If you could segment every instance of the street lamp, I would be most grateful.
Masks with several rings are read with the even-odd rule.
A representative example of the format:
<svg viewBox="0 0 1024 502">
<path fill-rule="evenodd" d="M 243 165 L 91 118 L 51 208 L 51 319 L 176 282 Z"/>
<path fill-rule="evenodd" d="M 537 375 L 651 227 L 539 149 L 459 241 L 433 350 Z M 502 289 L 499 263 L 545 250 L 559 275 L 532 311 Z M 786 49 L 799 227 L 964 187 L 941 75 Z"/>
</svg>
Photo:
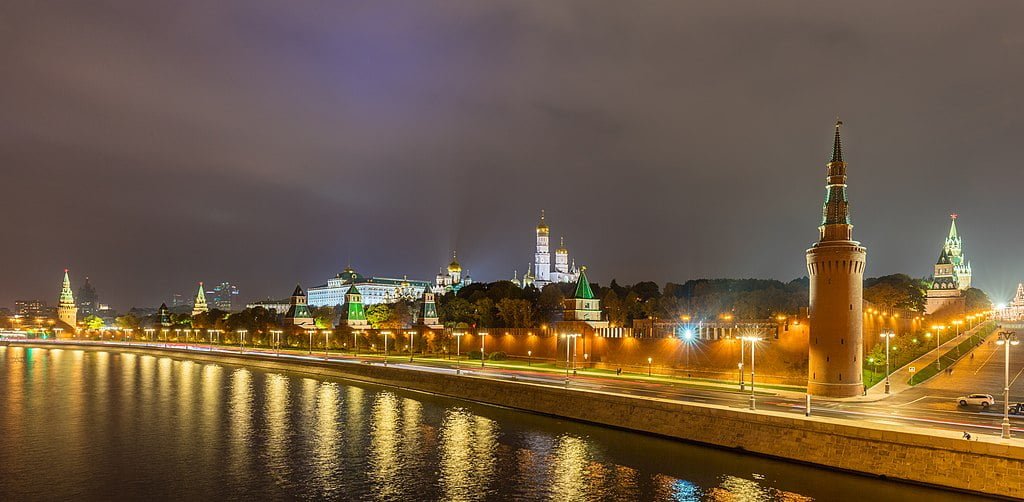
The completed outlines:
<svg viewBox="0 0 1024 502">
<path fill-rule="evenodd" d="M 465 335 L 465 332 L 454 332 L 453 334 L 456 338 L 457 342 L 456 365 L 456 373 L 459 374 L 460 372 L 460 347 L 461 337 Z"/>
<path fill-rule="evenodd" d="M 307 333 L 309 337 L 308 350 L 308 354 L 310 355 L 312 354 L 312 350 L 313 336 L 315 332 L 315 330 L 307 330 Z"/>
<path fill-rule="evenodd" d="M 570 340 L 574 345 L 576 337 L 581 336 L 578 334 L 566 334 L 566 378 L 569 379 L 570 359 Z M 575 373 L 575 351 L 573 351 L 573 370 Z"/>
<path fill-rule="evenodd" d="M 384 361 L 384 365 L 387 366 L 388 362 L 387 356 L 388 352 L 388 346 L 387 344 L 388 340 L 388 336 L 390 333 L 390 331 L 380 331 L 381 335 L 383 335 L 384 345 L 383 355 Z"/>
<path fill-rule="evenodd" d="M 1002 431 L 1001 438 L 1008 439 L 1012 437 L 1008 415 L 1009 413 L 1009 366 L 1010 346 L 1019 344 L 1016 333 L 1011 331 L 1003 331 L 999 333 L 999 338 L 996 343 L 1005 347 L 1004 389 L 1004 415 L 1002 423 Z"/>
<path fill-rule="evenodd" d="M 653 361 L 652 357 L 648 357 L 647 360 L 649 368 L 649 377 L 652 376 L 652 361 Z"/>
<path fill-rule="evenodd" d="M 244 329 L 239 329 L 235 331 L 239 335 L 240 353 L 243 352 L 244 348 L 244 339 L 245 335 L 248 331 Z"/>
<path fill-rule="evenodd" d="M 280 349 L 282 330 L 270 330 L 271 336 L 272 334 L 272 339 L 275 345 L 275 349 L 276 355 L 279 355 Z"/>
<path fill-rule="evenodd" d="M 326 361 L 329 357 L 329 339 L 331 331 L 332 330 L 323 330 L 322 332 L 325 336 L 325 359 Z"/>
<path fill-rule="evenodd" d="M 749 402 L 749 409 L 754 410 L 755 406 L 755 355 L 756 342 L 760 340 L 760 338 L 752 336 L 744 337 L 750 342 L 751 350 L 751 373 L 750 384 L 751 390 Z"/>
<path fill-rule="evenodd" d="M 745 388 L 744 379 L 744 347 L 744 343 L 747 337 L 739 337 L 741 347 L 740 348 L 740 359 L 738 364 L 739 374 L 739 387 L 742 392 Z"/>
<path fill-rule="evenodd" d="M 485 332 L 479 332 L 478 334 L 481 340 L 481 368 L 483 368 L 485 364 L 486 357 L 485 348 L 485 340 L 489 333 Z"/>
<path fill-rule="evenodd" d="M 532 366 L 532 350 L 528 350 L 528 366 Z"/>
<path fill-rule="evenodd" d="M 354 330 L 352 331 L 353 337 L 353 345 L 354 355 L 358 357 L 358 343 L 357 345 L 358 338 L 357 338 L 360 333 L 361 335 L 361 330 Z"/>
<path fill-rule="evenodd" d="M 131 336 L 133 332 L 133 328 L 124 328 L 125 341 L 130 347 L 131 340 Z"/>
<path fill-rule="evenodd" d="M 890 347 L 890 339 L 896 336 L 891 332 L 884 332 L 879 335 L 885 338 L 886 346 L 886 369 L 884 390 L 885 394 L 890 394 L 890 380 L 889 376 L 890 372 L 890 363 L 889 359 Z"/>
<path fill-rule="evenodd" d="M 693 330 L 689 328 L 685 328 L 682 334 L 682 337 L 685 345 L 686 353 L 686 361 L 687 377 L 690 378 L 690 348 L 693 341 L 695 337 Z"/>
<path fill-rule="evenodd" d="M 415 346 L 415 335 L 418 333 L 414 330 L 410 330 L 405 333 L 409 336 L 409 363 L 413 362 L 413 357 Z"/>
</svg>

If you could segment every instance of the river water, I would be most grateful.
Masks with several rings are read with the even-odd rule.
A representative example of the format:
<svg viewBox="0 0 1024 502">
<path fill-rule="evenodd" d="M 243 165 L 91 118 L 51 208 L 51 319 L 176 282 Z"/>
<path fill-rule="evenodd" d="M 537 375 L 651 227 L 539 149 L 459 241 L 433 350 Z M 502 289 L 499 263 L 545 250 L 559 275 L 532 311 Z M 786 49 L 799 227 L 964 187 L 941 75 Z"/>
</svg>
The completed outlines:
<svg viewBox="0 0 1024 502">
<path fill-rule="evenodd" d="M 82 350 L 0 347 L 0 500 L 237 500 L 316 499 L 385 500 L 881 500 L 964 500 L 967 496 L 846 474 L 424 394 L 221 364 L 202 363 L 171 357 Z"/>
</svg>

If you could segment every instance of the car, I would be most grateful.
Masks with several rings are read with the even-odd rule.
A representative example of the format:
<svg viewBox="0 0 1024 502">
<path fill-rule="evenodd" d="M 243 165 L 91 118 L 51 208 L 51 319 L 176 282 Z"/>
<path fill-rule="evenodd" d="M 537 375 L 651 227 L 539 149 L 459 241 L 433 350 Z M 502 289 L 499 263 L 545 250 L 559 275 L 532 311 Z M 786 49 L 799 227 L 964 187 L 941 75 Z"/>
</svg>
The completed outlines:
<svg viewBox="0 0 1024 502">
<path fill-rule="evenodd" d="M 969 394 L 969 395 L 958 397 L 957 400 L 960 406 L 977 405 L 987 408 L 995 402 L 993 396 L 988 394 Z"/>
<path fill-rule="evenodd" d="M 1019 402 L 1011 405 L 1010 404 L 1009 411 L 1010 414 L 1019 415 L 1024 415 L 1024 402 Z"/>
</svg>

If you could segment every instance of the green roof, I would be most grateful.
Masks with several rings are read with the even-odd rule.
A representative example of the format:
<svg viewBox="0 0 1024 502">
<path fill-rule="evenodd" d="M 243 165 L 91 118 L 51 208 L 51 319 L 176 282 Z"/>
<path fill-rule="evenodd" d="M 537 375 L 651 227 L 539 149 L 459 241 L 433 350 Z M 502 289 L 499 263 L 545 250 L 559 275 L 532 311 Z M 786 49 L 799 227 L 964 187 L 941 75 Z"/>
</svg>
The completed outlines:
<svg viewBox="0 0 1024 502">
<path fill-rule="evenodd" d="M 585 273 L 586 268 L 584 266 L 580 271 L 575 294 L 575 299 L 594 299 L 595 297 Z"/>
</svg>

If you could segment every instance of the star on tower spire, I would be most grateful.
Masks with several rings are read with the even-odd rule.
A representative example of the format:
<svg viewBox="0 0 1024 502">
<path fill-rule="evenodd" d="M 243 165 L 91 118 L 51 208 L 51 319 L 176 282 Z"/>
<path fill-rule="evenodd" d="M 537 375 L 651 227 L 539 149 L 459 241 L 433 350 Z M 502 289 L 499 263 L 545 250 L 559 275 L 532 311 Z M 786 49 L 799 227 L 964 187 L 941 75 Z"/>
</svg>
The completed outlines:
<svg viewBox="0 0 1024 502">
<path fill-rule="evenodd" d="M 835 132 L 833 149 L 832 158 L 830 162 L 843 162 L 842 150 L 840 132 L 841 128 L 843 124 L 841 120 L 839 120 L 837 115 L 835 127 Z"/>
</svg>

